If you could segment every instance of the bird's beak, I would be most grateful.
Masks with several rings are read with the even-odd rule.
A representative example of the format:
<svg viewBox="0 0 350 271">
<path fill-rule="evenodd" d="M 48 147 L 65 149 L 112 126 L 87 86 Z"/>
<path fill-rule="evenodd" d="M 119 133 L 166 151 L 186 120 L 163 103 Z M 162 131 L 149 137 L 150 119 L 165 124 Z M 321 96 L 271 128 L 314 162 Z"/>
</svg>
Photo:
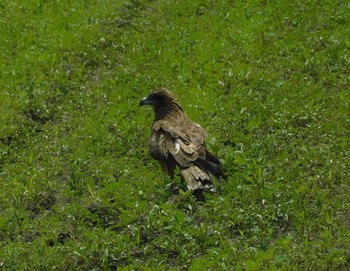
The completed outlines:
<svg viewBox="0 0 350 271">
<path fill-rule="evenodd" d="M 153 103 L 154 102 L 148 99 L 147 98 L 146 96 L 145 98 L 144 98 L 140 101 L 139 106 L 148 105 L 152 105 Z"/>
</svg>

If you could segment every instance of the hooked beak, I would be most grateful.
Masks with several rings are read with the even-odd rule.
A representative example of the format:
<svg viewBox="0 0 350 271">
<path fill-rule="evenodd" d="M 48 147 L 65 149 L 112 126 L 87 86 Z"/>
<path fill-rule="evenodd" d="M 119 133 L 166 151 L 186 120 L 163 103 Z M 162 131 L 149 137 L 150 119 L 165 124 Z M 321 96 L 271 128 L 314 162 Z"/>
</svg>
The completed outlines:
<svg viewBox="0 0 350 271">
<path fill-rule="evenodd" d="M 148 99 L 147 98 L 146 96 L 145 98 L 144 98 L 139 102 L 139 106 L 148 105 L 153 105 L 153 101 L 152 101 Z"/>
</svg>

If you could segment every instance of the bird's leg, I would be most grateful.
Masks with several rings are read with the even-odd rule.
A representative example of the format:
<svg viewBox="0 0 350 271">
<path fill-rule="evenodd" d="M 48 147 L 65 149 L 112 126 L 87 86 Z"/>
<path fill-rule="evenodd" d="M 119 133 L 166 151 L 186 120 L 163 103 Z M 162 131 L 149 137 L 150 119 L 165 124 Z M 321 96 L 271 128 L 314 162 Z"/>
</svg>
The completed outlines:
<svg viewBox="0 0 350 271">
<path fill-rule="evenodd" d="M 169 168 L 166 163 L 161 163 L 163 162 L 159 161 L 160 166 L 162 171 L 166 173 L 166 174 L 170 176 L 172 181 L 167 185 L 167 189 L 174 195 L 178 195 L 179 193 L 179 188 L 176 183 L 173 182 L 174 177 L 175 173 L 175 170 L 173 168 Z"/>
</svg>

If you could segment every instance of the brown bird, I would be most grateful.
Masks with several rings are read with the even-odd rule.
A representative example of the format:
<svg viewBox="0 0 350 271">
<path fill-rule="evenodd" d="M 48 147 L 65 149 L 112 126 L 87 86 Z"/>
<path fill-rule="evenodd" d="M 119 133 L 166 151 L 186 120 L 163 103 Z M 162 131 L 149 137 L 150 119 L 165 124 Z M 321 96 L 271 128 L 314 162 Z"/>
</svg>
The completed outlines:
<svg viewBox="0 0 350 271">
<path fill-rule="evenodd" d="M 152 157 L 159 161 L 161 169 L 173 178 L 175 172 L 175 168 L 179 167 L 182 177 L 187 183 L 188 190 L 191 190 L 198 200 L 206 200 L 201 191 L 204 189 L 211 191 L 215 191 L 212 179 L 212 176 L 227 178 L 226 177 L 221 167 L 220 160 L 207 150 L 205 144 L 205 140 L 207 137 L 207 133 L 204 128 L 189 119 L 174 95 L 168 90 L 162 88 L 152 92 L 146 97 L 140 101 L 139 106 L 146 105 L 151 105 L 155 113 L 155 118 L 151 128 L 151 132 L 148 144 Z"/>
</svg>

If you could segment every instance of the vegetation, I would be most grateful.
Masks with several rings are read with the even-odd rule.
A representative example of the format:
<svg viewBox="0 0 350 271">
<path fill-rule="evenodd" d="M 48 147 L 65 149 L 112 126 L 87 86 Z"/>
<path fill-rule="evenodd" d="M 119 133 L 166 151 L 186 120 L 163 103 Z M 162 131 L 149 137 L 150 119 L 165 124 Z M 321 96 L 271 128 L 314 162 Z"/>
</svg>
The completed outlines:
<svg viewBox="0 0 350 271">
<path fill-rule="evenodd" d="M 222 1 L 201 0 L 59 1 L 0 1 L 0 54 L 1 58 L 0 85 L 0 270 L 344 270 L 350 269 L 350 170 L 349 141 L 350 5 L 345 1 L 276 1 L 272 0 Z M 216 181 L 217 193 L 208 195 L 205 203 L 196 203 L 179 179 L 175 179 L 184 191 L 174 197 L 167 185 L 172 181 L 161 172 L 158 165 L 148 154 L 147 141 L 153 114 L 150 108 L 138 108 L 138 101 L 157 86 L 167 87 L 175 93 L 191 118 L 205 127 L 209 133 L 208 148 L 220 157 L 229 179 Z"/>
</svg>

